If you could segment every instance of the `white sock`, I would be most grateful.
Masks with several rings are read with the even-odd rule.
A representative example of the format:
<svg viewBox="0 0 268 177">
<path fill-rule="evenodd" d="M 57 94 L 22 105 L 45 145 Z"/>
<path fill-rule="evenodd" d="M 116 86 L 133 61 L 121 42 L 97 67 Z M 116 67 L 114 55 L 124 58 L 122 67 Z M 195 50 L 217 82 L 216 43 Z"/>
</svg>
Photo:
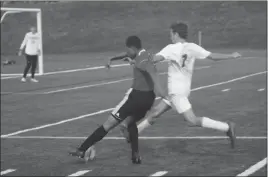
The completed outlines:
<svg viewBox="0 0 268 177">
<path fill-rule="evenodd" d="M 147 121 L 149 120 L 146 119 L 142 121 L 138 126 L 138 132 L 139 134 L 146 128 L 152 125 Z"/>
<path fill-rule="evenodd" d="M 225 132 L 227 132 L 229 129 L 229 125 L 226 123 L 218 121 L 216 121 L 206 117 L 203 117 L 201 122 L 201 126 L 207 128 L 209 128 L 219 130 Z"/>
</svg>

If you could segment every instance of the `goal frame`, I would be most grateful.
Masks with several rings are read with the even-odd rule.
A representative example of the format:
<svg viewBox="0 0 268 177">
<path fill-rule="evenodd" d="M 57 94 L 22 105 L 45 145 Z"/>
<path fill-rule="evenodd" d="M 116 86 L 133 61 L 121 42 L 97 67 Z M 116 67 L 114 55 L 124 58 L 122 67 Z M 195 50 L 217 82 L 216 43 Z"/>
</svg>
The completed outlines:
<svg viewBox="0 0 268 177">
<path fill-rule="evenodd" d="M 44 73 L 43 53 L 43 46 L 42 29 L 42 13 L 41 9 L 37 8 L 17 8 L 1 7 L 1 11 L 5 11 L 1 17 L 1 25 L 6 16 L 9 14 L 21 13 L 26 12 L 34 12 L 36 13 L 37 25 L 37 31 L 40 36 L 40 41 L 41 45 L 40 52 L 41 52 L 39 56 L 38 57 L 38 75 L 43 75 Z M 7 75 L 11 75 L 13 74 L 9 74 Z"/>
</svg>

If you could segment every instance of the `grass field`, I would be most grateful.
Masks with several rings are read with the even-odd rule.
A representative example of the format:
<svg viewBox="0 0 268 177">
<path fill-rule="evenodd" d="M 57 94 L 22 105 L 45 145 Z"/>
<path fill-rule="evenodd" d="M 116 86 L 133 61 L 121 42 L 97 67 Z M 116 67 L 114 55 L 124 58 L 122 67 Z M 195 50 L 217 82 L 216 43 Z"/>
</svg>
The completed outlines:
<svg viewBox="0 0 268 177">
<path fill-rule="evenodd" d="M 267 67 L 266 51 L 256 50 L 240 50 L 244 57 L 237 60 L 217 62 L 203 61 L 197 61 L 192 85 L 193 91 L 190 100 L 197 115 L 205 116 L 224 121 L 232 121 L 236 123 L 238 140 L 236 149 L 230 149 L 228 141 L 223 134 L 211 130 L 189 127 L 182 117 L 171 110 L 162 116 L 153 127 L 151 127 L 141 134 L 140 147 L 143 163 L 139 165 L 132 165 L 130 159 L 130 147 L 121 137 L 118 129 L 113 130 L 106 139 L 97 145 L 97 160 L 85 164 L 68 155 L 68 150 L 78 145 L 104 121 L 114 106 L 120 101 L 131 84 L 131 66 L 121 66 L 115 67 L 108 71 L 104 69 L 87 70 L 64 73 L 56 73 L 39 77 L 40 83 L 36 84 L 30 83 L 20 83 L 19 78 L 1 79 L 1 174 L 10 175 L 37 176 L 43 175 L 48 176 L 67 176 L 72 174 L 77 176 L 81 175 L 88 176 L 135 176 L 163 175 L 174 176 L 194 175 L 207 176 L 236 176 L 253 166 L 245 176 L 252 175 L 265 176 L 267 172 L 267 166 L 259 169 L 255 164 L 267 157 Z M 67 61 L 54 65 L 46 72 L 54 72 L 65 65 L 63 69 L 76 69 L 103 65 L 103 59 L 114 53 L 97 53 L 89 56 L 92 58 L 88 64 L 87 54 L 49 56 L 55 63 L 62 57 Z M 163 84 L 166 82 L 166 64 L 164 63 L 158 66 Z M 75 57 L 80 62 L 74 61 Z M 47 65 L 52 64 L 52 60 Z"/>
<path fill-rule="evenodd" d="M 15 2 L 5 6 L 10 7 L 42 8 L 44 59 L 44 67 L 45 75 L 38 77 L 40 83 L 21 83 L 20 79 L 26 60 L 15 55 L 26 31 L 35 21 L 35 14 L 27 13 L 7 16 L 1 26 L 1 63 L 7 59 L 16 61 L 15 65 L 1 66 L 1 175 L 12 176 L 138 176 L 183 176 L 187 175 L 200 176 L 265 176 L 267 172 L 267 53 L 267 12 L 267 2 L 226 2 L 95 2 L 46 3 L 42 2 L 35 3 Z M 97 147 L 97 159 L 86 164 L 68 155 L 70 149 L 76 147 L 106 119 L 113 107 L 117 105 L 131 85 L 132 76 L 131 67 L 124 63 L 117 63 L 110 71 L 103 68 L 105 60 L 121 51 L 126 37 L 134 34 L 141 37 L 144 47 L 154 53 L 169 43 L 168 28 L 173 21 L 186 21 L 189 25 L 189 41 L 197 42 L 197 31 L 202 31 L 202 45 L 216 52 L 240 52 L 243 58 L 237 60 L 216 62 L 206 61 L 197 61 L 192 85 L 193 91 L 189 99 L 197 115 L 210 117 L 218 120 L 235 122 L 238 136 L 236 149 L 230 149 L 228 141 L 223 134 L 211 130 L 189 127 L 182 117 L 172 110 L 163 115 L 154 126 L 149 128 L 140 135 L 140 147 L 143 163 L 139 165 L 132 165 L 130 158 L 130 148 L 120 135 L 118 129 L 113 130 Z M 167 63 L 163 63 L 158 66 L 163 86 L 166 82 Z M 19 72 L 20 76 L 3 76 Z"/>
</svg>

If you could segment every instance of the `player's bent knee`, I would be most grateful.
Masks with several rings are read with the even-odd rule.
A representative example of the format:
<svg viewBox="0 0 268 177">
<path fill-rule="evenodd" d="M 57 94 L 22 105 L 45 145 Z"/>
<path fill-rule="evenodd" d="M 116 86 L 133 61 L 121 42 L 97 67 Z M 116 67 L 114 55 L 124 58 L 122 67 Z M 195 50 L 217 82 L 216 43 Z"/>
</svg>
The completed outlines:
<svg viewBox="0 0 268 177">
<path fill-rule="evenodd" d="M 106 131 L 110 131 L 112 129 L 120 123 L 121 122 L 112 116 L 109 116 L 105 123 L 104 122 L 103 126 Z"/>
<path fill-rule="evenodd" d="M 186 121 L 190 123 L 194 126 L 201 126 L 201 118 L 196 116 L 192 110 L 193 109 L 188 109 L 190 110 L 185 111 L 183 114 Z"/>
<path fill-rule="evenodd" d="M 187 122 L 191 123 L 192 126 L 201 126 L 201 121 L 202 121 L 200 117 L 192 116 L 194 117 L 185 117 L 186 121 L 189 121 Z"/>
</svg>

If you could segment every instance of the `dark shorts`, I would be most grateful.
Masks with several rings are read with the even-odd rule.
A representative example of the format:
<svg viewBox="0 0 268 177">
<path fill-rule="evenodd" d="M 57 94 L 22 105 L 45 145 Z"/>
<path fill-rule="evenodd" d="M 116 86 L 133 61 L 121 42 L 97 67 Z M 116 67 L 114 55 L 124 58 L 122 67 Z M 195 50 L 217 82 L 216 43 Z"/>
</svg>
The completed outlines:
<svg viewBox="0 0 268 177">
<path fill-rule="evenodd" d="M 151 108 L 153 104 L 155 99 L 155 95 L 153 91 L 142 91 L 131 89 L 126 93 L 126 94 L 122 101 L 121 101 L 111 113 L 113 117 L 119 121 L 123 121 L 125 119 L 130 116 L 135 118 L 135 121 L 138 121 L 143 118 L 146 114 Z"/>
<path fill-rule="evenodd" d="M 29 61 L 38 60 L 38 55 L 31 55 L 25 54 L 25 56 L 28 62 Z"/>
</svg>

